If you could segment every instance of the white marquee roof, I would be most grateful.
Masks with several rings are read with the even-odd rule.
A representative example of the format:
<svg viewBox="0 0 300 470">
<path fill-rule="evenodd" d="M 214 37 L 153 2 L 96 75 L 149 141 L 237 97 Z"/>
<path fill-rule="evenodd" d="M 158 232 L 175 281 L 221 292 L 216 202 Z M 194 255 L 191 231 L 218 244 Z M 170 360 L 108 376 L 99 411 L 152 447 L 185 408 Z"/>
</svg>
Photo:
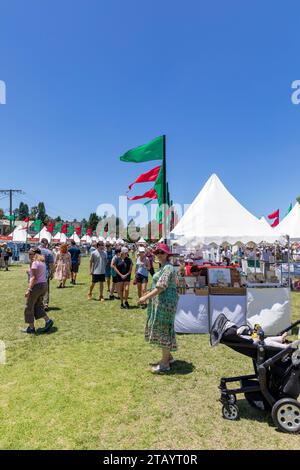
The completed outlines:
<svg viewBox="0 0 300 470">
<path fill-rule="evenodd" d="M 297 202 L 292 209 L 274 230 L 277 236 L 283 235 L 281 236 L 289 235 L 292 241 L 300 241 L 300 204 Z"/>
<path fill-rule="evenodd" d="M 207 245 L 213 243 L 220 245 L 225 242 L 233 245 L 238 242 L 246 243 L 251 242 L 259 243 L 264 241 L 270 243 L 275 242 L 277 235 L 275 235 L 272 228 L 262 224 L 263 223 L 238 202 L 225 187 L 216 174 L 213 174 L 206 183 L 198 195 L 175 227 L 171 233 L 171 239 L 180 244 L 184 244 L 189 243 L 193 245 L 199 244 L 203 244 Z"/>
</svg>

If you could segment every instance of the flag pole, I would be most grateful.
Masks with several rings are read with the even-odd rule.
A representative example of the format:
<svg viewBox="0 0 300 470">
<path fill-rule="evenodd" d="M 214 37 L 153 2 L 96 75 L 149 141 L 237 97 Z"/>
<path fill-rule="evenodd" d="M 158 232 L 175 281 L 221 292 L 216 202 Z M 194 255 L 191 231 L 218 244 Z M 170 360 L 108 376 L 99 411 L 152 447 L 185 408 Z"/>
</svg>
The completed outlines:
<svg viewBox="0 0 300 470">
<path fill-rule="evenodd" d="M 167 186 L 166 165 L 166 136 L 164 133 L 163 138 L 163 228 L 164 242 L 167 243 L 166 222 L 166 214 L 167 194 Z"/>
</svg>

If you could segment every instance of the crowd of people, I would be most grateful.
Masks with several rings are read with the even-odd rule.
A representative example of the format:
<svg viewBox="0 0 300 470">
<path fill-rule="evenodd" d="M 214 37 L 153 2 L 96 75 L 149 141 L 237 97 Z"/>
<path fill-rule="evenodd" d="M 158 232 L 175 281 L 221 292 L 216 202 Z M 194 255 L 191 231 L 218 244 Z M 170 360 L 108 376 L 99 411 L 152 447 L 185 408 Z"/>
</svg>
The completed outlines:
<svg viewBox="0 0 300 470">
<path fill-rule="evenodd" d="M 178 298 L 176 280 L 176 272 L 170 261 L 172 254 L 168 246 L 162 243 L 157 245 L 153 248 L 135 245 L 128 246 L 116 244 L 112 245 L 110 241 L 99 241 L 91 246 L 89 250 L 89 271 L 91 278 L 91 282 L 87 296 L 88 300 L 92 299 L 95 286 L 99 283 L 99 302 L 119 299 L 121 309 L 129 309 L 129 291 L 131 283 L 137 288 L 138 306 L 143 309 L 148 309 L 145 331 L 145 338 L 148 343 L 158 345 L 162 351 L 161 359 L 152 369 L 152 373 L 163 373 L 169 371 L 174 359 L 171 353 L 177 349 L 174 323 Z M 42 333 L 48 332 L 54 326 L 54 320 L 48 316 L 50 297 L 50 284 L 52 279 L 57 280 L 57 288 L 64 289 L 68 280 L 75 286 L 82 254 L 81 250 L 73 241 L 69 244 L 50 246 L 47 239 L 42 239 L 39 245 L 31 248 L 29 252 L 28 287 L 25 293 L 25 305 L 24 316 L 27 326 L 21 331 L 27 334 L 36 334 L 35 321 L 41 319 L 45 322 L 44 327 L 39 329 Z M 149 276 L 152 276 L 152 289 L 148 290 Z M 154 266 L 155 257 L 158 264 L 158 268 L 155 273 Z M 107 297 L 105 293 L 105 284 L 107 288 Z"/>
</svg>

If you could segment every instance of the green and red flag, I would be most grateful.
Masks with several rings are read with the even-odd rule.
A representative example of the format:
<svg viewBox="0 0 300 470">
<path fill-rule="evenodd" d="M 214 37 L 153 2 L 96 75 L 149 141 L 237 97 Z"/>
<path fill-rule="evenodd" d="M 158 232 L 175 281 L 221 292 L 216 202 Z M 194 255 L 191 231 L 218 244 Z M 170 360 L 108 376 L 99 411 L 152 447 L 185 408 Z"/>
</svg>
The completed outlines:
<svg viewBox="0 0 300 470">
<path fill-rule="evenodd" d="M 138 163 L 150 161 L 155 160 L 163 160 L 164 150 L 164 140 L 163 135 L 152 140 L 146 144 L 140 146 L 135 148 L 128 151 L 120 157 L 120 160 L 126 162 L 133 162 Z"/>
<path fill-rule="evenodd" d="M 55 223 L 51 222 L 47 224 L 47 230 L 49 233 L 53 233 L 54 229 L 54 224 Z"/>
<path fill-rule="evenodd" d="M 78 226 L 76 227 L 75 228 L 75 232 L 79 237 L 81 234 L 81 228 L 82 227 Z"/>
<path fill-rule="evenodd" d="M 61 231 L 61 233 L 66 234 L 67 234 L 67 229 L 68 231 L 67 226 L 67 224 L 62 224 Z"/>
</svg>

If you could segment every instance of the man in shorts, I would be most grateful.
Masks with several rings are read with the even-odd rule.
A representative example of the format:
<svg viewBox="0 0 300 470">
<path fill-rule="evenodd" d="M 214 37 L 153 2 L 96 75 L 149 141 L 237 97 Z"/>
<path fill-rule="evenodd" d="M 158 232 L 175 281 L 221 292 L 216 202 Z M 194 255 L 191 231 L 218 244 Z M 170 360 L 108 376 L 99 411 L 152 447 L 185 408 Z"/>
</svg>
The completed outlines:
<svg viewBox="0 0 300 470">
<path fill-rule="evenodd" d="M 96 249 L 92 253 L 90 257 L 90 273 L 92 277 L 92 283 L 88 295 L 88 299 L 91 300 L 92 298 L 92 294 L 95 284 L 99 282 L 100 286 L 99 301 L 104 302 L 103 292 L 105 280 L 105 276 L 107 263 L 107 256 L 104 250 L 104 243 L 100 241 L 97 244 Z"/>
</svg>

